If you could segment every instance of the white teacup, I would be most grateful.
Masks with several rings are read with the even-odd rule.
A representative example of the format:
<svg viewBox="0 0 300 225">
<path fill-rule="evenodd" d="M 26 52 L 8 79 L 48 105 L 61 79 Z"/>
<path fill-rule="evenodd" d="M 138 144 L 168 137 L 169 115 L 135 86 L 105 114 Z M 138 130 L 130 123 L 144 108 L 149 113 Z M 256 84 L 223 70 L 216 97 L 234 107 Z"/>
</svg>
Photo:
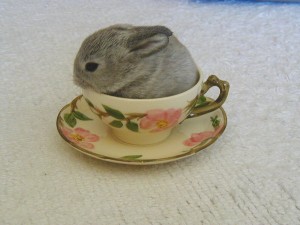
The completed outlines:
<svg viewBox="0 0 300 225">
<path fill-rule="evenodd" d="M 83 89 L 83 95 L 93 112 L 99 116 L 106 125 L 110 127 L 115 137 L 127 143 L 141 145 L 153 144 L 165 140 L 170 134 L 174 127 L 188 118 L 199 116 L 212 111 L 220 107 L 226 100 L 229 90 L 229 83 L 218 79 L 215 75 L 212 75 L 203 83 L 203 74 L 199 75 L 199 81 L 195 86 L 184 92 L 179 94 L 167 97 L 151 99 L 132 99 L 112 96 L 104 94 L 100 94 L 88 89 Z M 220 94 L 216 101 L 207 103 L 203 105 L 199 104 L 204 94 L 213 86 L 217 86 L 220 90 Z"/>
</svg>

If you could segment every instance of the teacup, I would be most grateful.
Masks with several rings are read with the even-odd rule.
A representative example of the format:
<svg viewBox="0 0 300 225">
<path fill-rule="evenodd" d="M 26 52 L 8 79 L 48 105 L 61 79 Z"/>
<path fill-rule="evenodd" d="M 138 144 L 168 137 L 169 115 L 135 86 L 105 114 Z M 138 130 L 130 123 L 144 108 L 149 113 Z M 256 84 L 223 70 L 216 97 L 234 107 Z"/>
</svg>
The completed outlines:
<svg viewBox="0 0 300 225">
<path fill-rule="evenodd" d="M 100 94 L 88 89 L 83 89 L 83 95 L 91 109 L 112 131 L 113 135 L 122 141 L 130 144 L 145 145 L 157 143 L 166 139 L 170 134 L 173 128 L 186 119 L 202 115 L 217 109 L 225 102 L 229 91 L 229 83 L 221 80 L 216 76 L 212 75 L 203 83 L 203 76 L 199 71 L 199 79 L 196 85 L 184 92 L 173 96 L 151 99 L 132 99 L 112 96 L 104 94 Z M 212 86 L 217 86 L 220 90 L 220 94 L 216 100 L 212 102 L 203 102 L 204 95 Z"/>
</svg>

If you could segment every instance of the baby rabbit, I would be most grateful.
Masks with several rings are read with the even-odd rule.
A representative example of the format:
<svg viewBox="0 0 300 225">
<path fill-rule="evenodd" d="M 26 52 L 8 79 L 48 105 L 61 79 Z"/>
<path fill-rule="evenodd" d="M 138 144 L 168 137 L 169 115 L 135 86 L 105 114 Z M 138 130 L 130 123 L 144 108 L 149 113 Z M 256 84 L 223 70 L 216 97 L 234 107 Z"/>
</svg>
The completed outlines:
<svg viewBox="0 0 300 225">
<path fill-rule="evenodd" d="M 88 88 L 100 93 L 127 98 L 146 99 L 164 97 L 178 94 L 187 90 L 195 85 L 199 78 L 197 67 L 194 62 L 188 50 L 177 39 L 168 28 L 161 26 L 143 26 L 121 25 L 114 25 L 96 32 L 85 39 L 80 48 L 74 63 L 74 82 L 80 87 L 84 89 Z"/>
</svg>

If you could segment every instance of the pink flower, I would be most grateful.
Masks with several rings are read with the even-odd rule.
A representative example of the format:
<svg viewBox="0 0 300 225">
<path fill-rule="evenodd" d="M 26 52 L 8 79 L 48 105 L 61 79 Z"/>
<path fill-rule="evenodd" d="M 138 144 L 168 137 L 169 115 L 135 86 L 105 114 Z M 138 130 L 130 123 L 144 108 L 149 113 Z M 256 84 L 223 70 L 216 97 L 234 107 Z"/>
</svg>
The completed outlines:
<svg viewBox="0 0 300 225">
<path fill-rule="evenodd" d="M 182 109 L 176 109 L 170 108 L 172 109 L 163 110 L 159 109 L 155 110 L 149 110 L 146 114 L 146 116 L 141 119 L 140 124 L 140 128 L 143 129 L 151 129 L 151 132 L 156 132 L 160 131 L 165 130 L 172 127 L 177 124 L 180 117 L 182 113 Z"/>
<path fill-rule="evenodd" d="M 212 131 L 206 131 L 198 133 L 193 133 L 190 138 L 184 141 L 183 144 L 191 147 L 196 145 L 210 138 L 212 138 L 216 136 L 219 132 L 221 130 L 222 126 L 219 126 L 216 130 Z"/>
<path fill-rule="evenodd" d="M 83 148 L 89 149 L 93 149 L 94 147 L 95 146 L 91 143 L 89 142 L 97 142 L 100 138 L 98 135 L 90 133 L 91 132 L 82 128 L 75 128 L 74 130 L 64 127 L 62 127 L 61 130 L 65 137 L 70 141 L 78 145 Z"/>
</svg>

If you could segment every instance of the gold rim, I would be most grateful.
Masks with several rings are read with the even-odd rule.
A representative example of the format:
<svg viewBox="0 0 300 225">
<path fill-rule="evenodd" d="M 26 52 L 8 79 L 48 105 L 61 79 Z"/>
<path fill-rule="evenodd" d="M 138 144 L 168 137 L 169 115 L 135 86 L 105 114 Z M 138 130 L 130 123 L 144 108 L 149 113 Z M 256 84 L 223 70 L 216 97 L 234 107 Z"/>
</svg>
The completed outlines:
<svg viewBox="0 0 300 225">
<path fill-rule="evenodd" d="M 59 127 L 59 123 L 61 122 L 61 113 L 67 108 L 71 106 L 71 102 L 62 108 L 58 114 L 56 121 L 56 125 L 58 132 L 63 139 L 70 145 L 77 150 L 85 154 L 98 159 L 110 162 L 125 164 L 138 165 L 143 165 L 159 163 L 165 163 L 181 159 L 193 155 L 202 150 L 213 144 L 223 133 L 227 126 L 227 116 L 224 109 L 222 107 L 218 108 L 221 110 L 224 121 L 224 124 L 222 128 L 218 134 L 213 138 L 209 139 L 206 144 L 199 146 L 194 147 L 189 150 L 188 152 L 174 156 L 157 159 L 149 159 L 141 160 L 137 159 L 133 161 L 134 160 L 128 160 L 120 158 L 115 158 L 106 156 L 92 152 L 88 151 L 68 140 L 64 135 Z M 79 99 L 79 96 L 75 98 Z"/>
</svg>

